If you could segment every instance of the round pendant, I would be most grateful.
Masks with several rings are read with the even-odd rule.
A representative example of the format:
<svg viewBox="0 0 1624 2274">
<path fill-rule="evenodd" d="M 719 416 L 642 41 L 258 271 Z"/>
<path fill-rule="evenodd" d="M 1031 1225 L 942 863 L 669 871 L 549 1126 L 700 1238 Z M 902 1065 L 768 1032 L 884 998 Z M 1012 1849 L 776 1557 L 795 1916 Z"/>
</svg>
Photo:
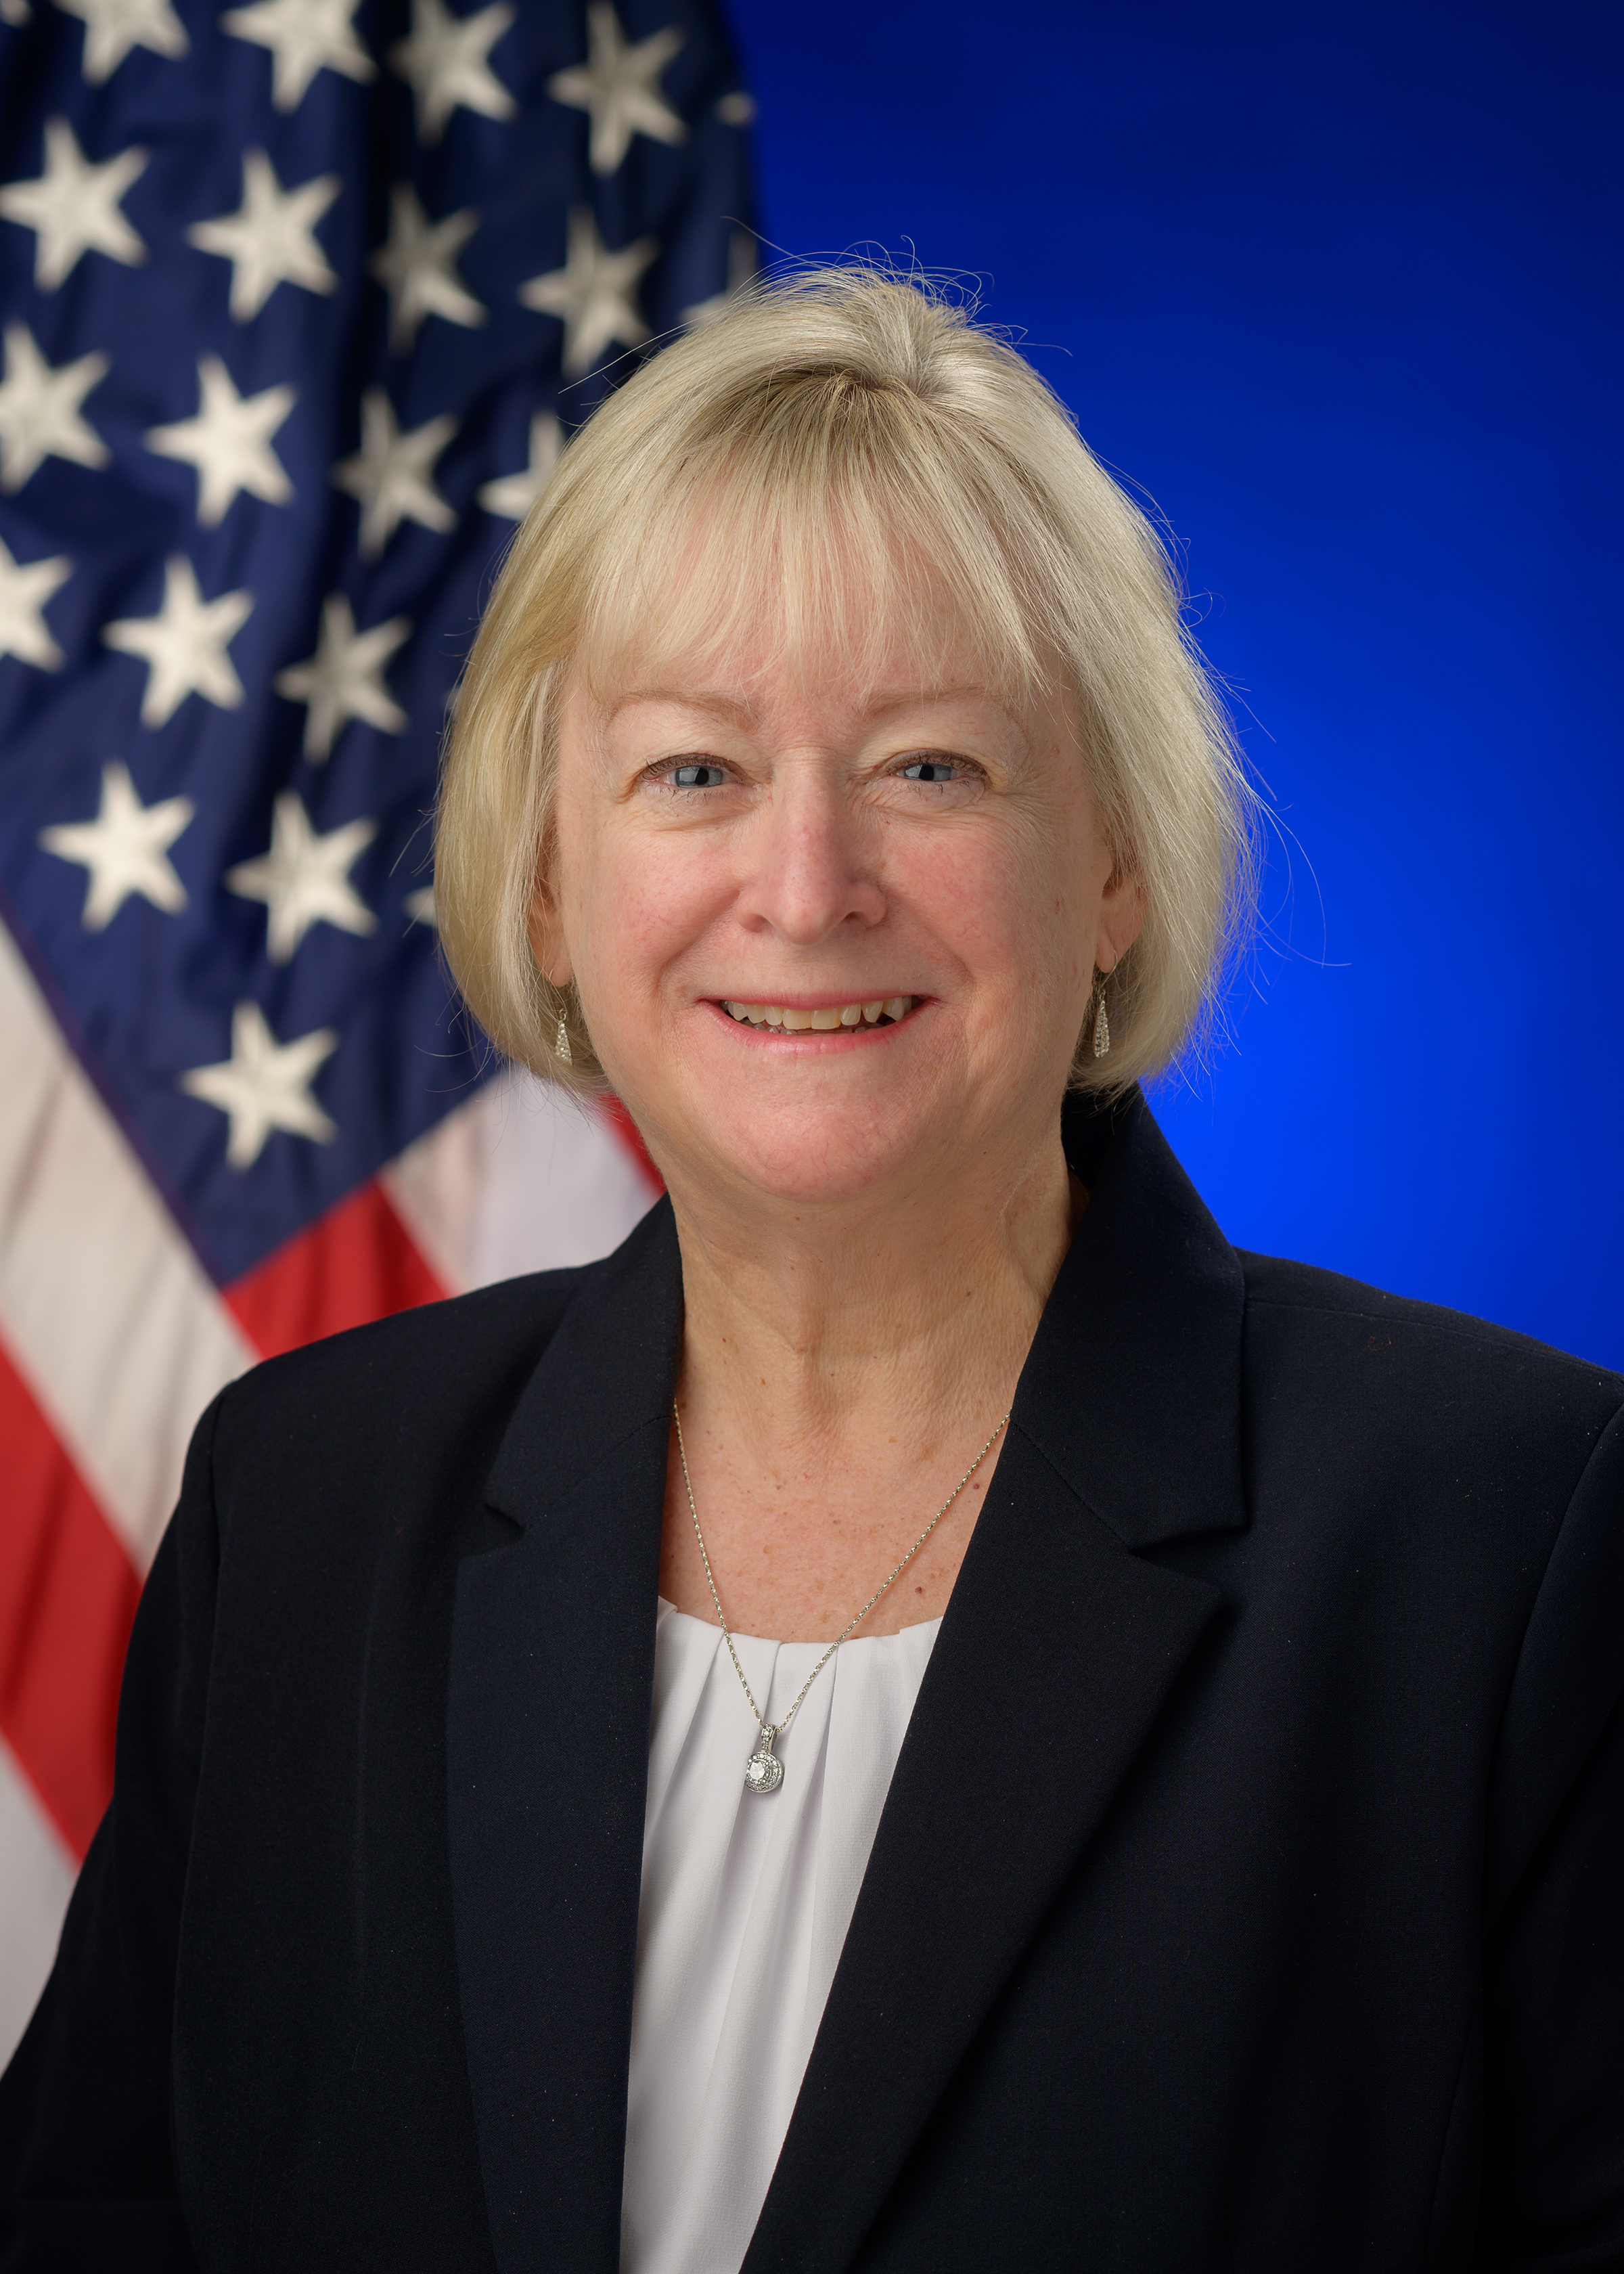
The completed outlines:
<svg viewBox="0 0 1624 2274">
<path fill-rule="evenodd" d="M 784 1773 L 783 1764 L 776 1758 L 771 1749 L 778 1732 L 773 1725 L 763 1725 L 757 1746 L 747 1760 L 743 1780 L 748 1790 L 763 1796 L 776 1790 L 782 1783 Z"/>
</svg>

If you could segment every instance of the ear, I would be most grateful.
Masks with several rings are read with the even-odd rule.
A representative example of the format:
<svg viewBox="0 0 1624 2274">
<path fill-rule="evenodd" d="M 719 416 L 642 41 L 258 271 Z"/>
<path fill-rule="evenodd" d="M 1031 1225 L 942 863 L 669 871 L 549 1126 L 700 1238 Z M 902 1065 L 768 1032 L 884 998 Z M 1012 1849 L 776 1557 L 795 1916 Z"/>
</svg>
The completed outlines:
<svg viewBox="0 0 1624 2274">
<path fill-rule="evenodd" d="M 1111 971 L 1137 937 L 1144 924 L 1147 905 L 1144 886 L 1139 878 L 1116 868 L 1102 890 L 1094 953 L 1095 968 L 1102 971 Z"/>
<path fill-rule="evenodd" d="M 534 959 L 543 975 L 554 986 L 561 989 L 568 984 L 573 972 L 560 914 L 548 879 L 539 864 L 527 917 L 527 928 Z"/>
</svg>

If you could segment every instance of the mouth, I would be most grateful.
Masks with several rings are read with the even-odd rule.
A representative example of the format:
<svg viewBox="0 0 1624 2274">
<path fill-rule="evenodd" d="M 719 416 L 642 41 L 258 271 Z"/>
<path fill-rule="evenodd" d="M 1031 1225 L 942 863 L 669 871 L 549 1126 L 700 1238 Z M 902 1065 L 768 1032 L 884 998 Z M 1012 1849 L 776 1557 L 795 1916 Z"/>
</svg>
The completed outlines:
<svg viewBox="0 0 1624 2274">
<path fill-rule="evenodd" d="M 787 1035 L 885 1028 L 898 1024 L 917 1007 L 922 998 L 908 994 L 808 1007 L 800 1005 L 723 1000 L 718 1006 L 733 1020 L 768 1034 Z"/>
</svg>

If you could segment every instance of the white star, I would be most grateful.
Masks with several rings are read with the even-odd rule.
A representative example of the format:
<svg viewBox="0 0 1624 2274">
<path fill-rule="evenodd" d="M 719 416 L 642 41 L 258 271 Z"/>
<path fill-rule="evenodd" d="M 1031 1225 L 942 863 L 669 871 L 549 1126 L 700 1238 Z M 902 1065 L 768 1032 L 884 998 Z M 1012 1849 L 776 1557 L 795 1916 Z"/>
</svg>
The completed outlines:
<svg viewBox="0 0 1624 2274">
<path fill-rule="evenodd" d="M 231 36 L 264 46 L 273 52 L 273 101 L 277 109 L 289 112 L 297 108 L 316 74 L 326 67 L 363 84 L 376 76 L 376 66 L 357 36 L 351 21 L 359 0 L 254 0 L 252 4 L 232 9 L 220 18 L 221 27 Z"/>
<path fill-rule="evenodd" d="M 35 285 L 41 291 L 55 290 L 71 273 L 86 250 L 96 250 L 126 265 L 139 265 L 146 260 L 148 249 L 119 208 L 119 200 L 147 164 L 147 152 L 134 146 L 98 164 L 87 161 L 65 118 L 49 119 L 44 129 L 45 170 L 41 177 L 0 187 L 0 215 L 36 232 Z"/>
<path fill-rule="evenodd" d="M 406 897 L 404 903 L 405 911 L 410 922 L 437 928 L 437 918 L 432 885 L 412 891 Z"/>
<path fill-rule="evenodd" d="M 348 870 L 377 833 L 377 822 L 359 818 L 323 835 L 315 830 L 297 794 L 288 790 L 278 794 L 274 805 L 271 847 L 266 855 L 234 866 L 225 873 L 224 884 L 235 894 L 264 901 L 268 908 L 267 946 L 272 960 L 289 962 L 311 926 L 321 922 L 363 937 L 376 930 L 377 919 L 349 882 Z"/>
<path fill-rule="evenodd" d="M 538 412 L 532 418 L 530 430 L 529 463 L 525 470 L 485 483 L 477 493 L 477 503 L 489 514 L 517 521 L 523 519 L 548 478 L 558 456 L 561 437 L 559 419 L 553 412 Z"/>
<path fill-rule="evenodd" d="M 188 53 L 189 40 L 169 0 L 56 0 L 63 11 L 82 19 L 86 25 L 82 69 L 85 80 L 94 85 L 105 81 L 133 47 L 141 46 L 164 57 L 175 58 Z"/>
<path fill-rule="evenodd" d="M 689 330 L 702 328 L 723 313 L 756 274 L 756 240 L 752 231 L 737 229 L 731 233 L 728 254 L 728 282 L 724 290 L 683 311 L 682 321 Z"/>
<path fill-rule="evenodd" d="M 26 662 L 53 670 L 62 667 L 64 656 L 43 621 L 42 609 L 50 598 L 71 573 L 71 561 L 62 555 L 22 565 L 18 563 L 4 542 L 0 539 L 0 656 L 12 655 Z"/>
<path fill-rule="evenodd" d="M 440 533 L 455 527 L 455 514 L 427 478 L 434 462 L 457 431 L 458 420 L 444 413 L 417 429 L 402 432 L 397 425 L 392 404 L 380 388 L 372 388 L 362 397 L 362 448 L 333 468 L 333 482 L 361 501 L 360 550 L 365 558 L 377 558 L 404 517 Z"/>
<path fill-rule="evenodd" d="M 410 633 L 410 621 L 399 615 L 365 632 L 357 633 L 350 600 L 340 592 L 325 599 L 316 654 L 306 661 L 285 667 L 273 681 L 277 694 L 308 705 L 303 747 L 306 757 L 319 764 L 327 759 L 338 733 L 348 720 L 357 718 L 383 731 L 398 734 L 408 725 L 407 714 L 392 698 L 381 677 L 386 662 Z"/>
<path fill-rule="evenodd" d="M 468 207 L 431 225 L 411 184 L 401 183 L 392 188 L 390 235 L 387 243 L 372 256 L 369 268 L 388 291 L 391 305 L 390 343 L 397 354 L 410 351 L 425 316 L 435 313 L 449 321 L 472 328 L 486 322 L 487 309 L 467 291 L 455 270 L 456 255 L 478 226 L 477 211 Z"/>
<path fill-rule="evenodd" d="M 55 368 L 44 358 L 26 325 L 13 323 L 4 328 L 5 378 L 0 385 L 0 486 L 10 492 L 20 489 L 48 455 L 94 468 L 108 463 L 111 452 L 80 414 L 80 403 L 110 368 L 108 356 L 94 351 Z"/>
<path fill-rule="evenodd" d="M 207 356 L 199 361 L 199 407 L 195 418 L 149 429 L 143 439 L 153 452 L 193 465 L 199 476 L 198 519 L 203 525 L 217 525 L 239 492 L 245 489 L 266 502 L 286 503 L 295 493 L 270 440 L 289 414 L 297 396 L 293 388 L 281 384 L 246 399 L 239 395 L 222 359 Z"/>
<path fill-rule="evenodd" d="M 339 193 L 342 179 L 338 174 L 325 174 L 284 192 L 265 151 L 255 149 L 244 154 L 243 203 L 237 213 L 197 222 L 186 231 L 193 246 L 234 263 L 229 307 L 233 319 L 244 323 L 257 314 L 278 283 L 286 281 L 314 292 L 332 293 L 339 282 L 312 230 Z"/>
<path fill-rule="evenodd" d="M 589 58 L 586 64 L 564 69 L 548 79 L 548 91 L 558 102 L 585 109 L 590 113 L 590 162 L 594 173 L 612 175 L 622 162 L 635 133 L 640 132 L 671 145 L 685 141 L 688 131 L 680 117 L 665 102 L 658 90 L 658 76 L 684 43 L 684 33 L 671 26 L 633 44 L 627 41 L 611 0 L 591 0 L 587 9 Z"/>
<path fill-rule="evenodd" d="M 569 215 L 567 262 L 563 268 L 533 278 L 518 288 L 517 297 L 527 306 L 560 317 L 566 326 L 562 367 L 567 376 L 580 376 L 594 367 L 612 342 L 630 349 L 650 336 L 635 297 L 637 282 L 658 252 L 657 240 L 644 237 L 620 252 L 608 252 L 602 244 L 593 215 L 588 207 L 575 207 Z"/>
<path fill-rule="evenodd" d="M 437 143 L 452 112 L 459 106 L 495 119 L 510 117 L 517 108 L 511 94 L 496 78 L 488 64 L 489 51 L 513 23 L 515 10 L 508 0 L 499 0 L 465 18 L 454 17 L 440 0 L 412 0 L 412 29 L 410 36 L 389 49 L 389 60 L 395 72 L 412 84 L 417 104 L 419 140 Z"/>
<path fill-rule="evenodd" d="M 230 1126 L 225 1158 L 232 1167 L 244 1171 L 256 1161 L 273 1129 L 329 1142 L 337 1135 L 336 1126 L 308 1092 L 314 1073 L 339 1044 L 336 1029 L 322 1028 L 280 1046 L 256 1002 L 238 1002 L 232 1015 L 231 1057 L 226 1061 L 183 1073 L 178 1081 L 182 1089 L 227 1113 Z"/>
<path fill-rule="evenodd" d="M 252 611 L 252 596 L 245 590 L 225 593 L 212 601 L 204 601 L 190 560 L 174 556 L 167 562 L 164 599 L 161 609 L 151 617 L 116 621 L 104 626 L 102 637 L 108 645 L 147 661 L 148 675 L 140 710 L 141 723 L 152 728 L 164 725 L 188 694 L 196 692 L 221 708 L 236 708 L 243 700 L 244 689 L 226 648 Z"/>
<path fill-rule="evenodd" d="M 100 809 L 95 820 L 50 826 L 40 832 L 40 845 L 61 859 L 85 865 L 88 872 L 82 921 L 86 930 L 103 930 L 130 895 L 139 894 L 165 914 L 176 914 L 186 906 L 188 896 L 167 852 L 193 819 L 194 802 L 177 795 L 144 807 L 124 764 L 112 761 L 103 767 Z"/>
</svg>

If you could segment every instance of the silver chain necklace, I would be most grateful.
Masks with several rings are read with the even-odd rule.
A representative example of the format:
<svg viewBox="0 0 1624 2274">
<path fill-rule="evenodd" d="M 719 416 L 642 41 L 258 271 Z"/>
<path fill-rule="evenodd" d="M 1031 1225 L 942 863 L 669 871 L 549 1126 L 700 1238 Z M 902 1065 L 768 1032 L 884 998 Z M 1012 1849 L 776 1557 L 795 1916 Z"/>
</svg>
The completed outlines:
<svg viewBox="0 0 1624 2274">
<path fill-rule="evenodd" d="M 781 1721 L 776 1724 L 767 1723 L 748 1686 L 722 1609 L 695 1501 L 678 1408 L 673 1401 L 673 1411 L 686 1491 L 700 1552 L 718 1623 L 742 1689 L 758 1725 L 759 1740 L 747 1760 L 743 1779 L 748 1790 L 762 1796 L 774 1792 L 783 1781 L 784 1766 L 772 1751 L 774 1742 L 786 1729 L 816 1680 L 845 1640 L 870 1612 L 921 1548 L 977 1471 L 1011 1418 L 1006 1412 L 953 1490 L 891 1572 L 820 1658 Z"/>
</svg>

